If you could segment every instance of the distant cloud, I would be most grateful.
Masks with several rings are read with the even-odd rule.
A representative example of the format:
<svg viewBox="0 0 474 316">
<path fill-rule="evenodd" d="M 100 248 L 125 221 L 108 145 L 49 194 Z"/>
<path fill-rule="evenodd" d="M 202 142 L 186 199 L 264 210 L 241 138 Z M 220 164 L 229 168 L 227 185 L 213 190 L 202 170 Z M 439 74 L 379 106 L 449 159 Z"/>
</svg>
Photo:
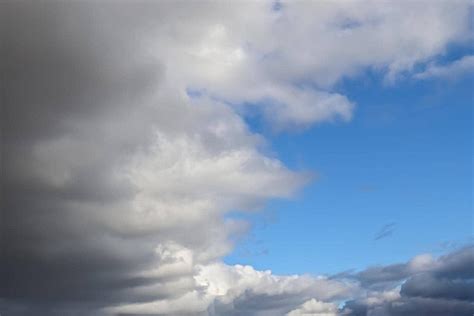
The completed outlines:
<svg viewBox="0 0 474 316">
<path fill-rule="evenodd" d="M 442 65 L 430 64 L 423 72 L 415 74 L 414 78 L 418 79 L 423 80 L 434 78 L 447 78 L 452 79 L 458 77 L 467 73 L 472 73 L 474 70 L 474 55 L 467 55 L 446 65 Z"/>
<path fill-rule="evenodd" d="M 380 240 L 381 239 L 386 238 L 392 235 L 394 232 L 396 228 L 396 223 L 393 222 L 385 225 L 375 234 L 374 239 L 376 241 Z"/>
<path fill-rule="evenodd" d="M 336 304 L 332 303 L 327 303 L 319 301 L 315 299 L 311 299 L 303 304 L 300 308 L 294 310 L 285 315 L 288 316 L 306 316 L 310 315 L 315 316 L 336 316 L 339 314 L 338 309 Z"/>
<path fill-rule="evenodd" d="M 364 288 L 369 289 L 366 297 L 348 301 L 342 311 L 342 315 L 358 316 L 367 315 L 387 315 L 392 316 L 405 315 L 473 316 L 474 310 L 474 246 L 468 246 L 436 259 L 428 255 L 420 255 L 414 258 L 407 263 L 370 268 L 354 275 L 355 279 L 359 280 Z"/>
</svg>

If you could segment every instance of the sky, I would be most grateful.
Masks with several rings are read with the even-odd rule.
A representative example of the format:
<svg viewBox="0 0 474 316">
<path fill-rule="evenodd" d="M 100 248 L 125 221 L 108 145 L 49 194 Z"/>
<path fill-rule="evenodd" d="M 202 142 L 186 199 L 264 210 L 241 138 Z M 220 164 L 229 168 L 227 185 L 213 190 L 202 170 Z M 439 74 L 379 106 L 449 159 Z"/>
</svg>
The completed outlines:
<svg viewBox="0 0 474 316">
<path fill-rule="evenodd" d="M 291 316 L 314 315 L 325 316 L 474 315 L 474 274 L 472 158 L 474 56 L 471 1 L 331 1 L 232 1 L 74 1 L 7 1 L 0 3 L 2 94 L 1 135 L 1 257 L 0 315 L 64 315 Z"/>
<path fill-rule="evenodd" d="M 441 253 L 451 247 L 471 242 L 473 229 L 472 212 L 472 104 L 473 73 L 467 72 L 453 79 L 436 78 L 420 81 L 410 78 L 395 85 L 380 84 L 380 73 L 342 83 L 339 88 L 359 105 L 351 122 L 340 124 L 324 124 L 303 132 L 276 135 L 265 130 L 261 122 L 251 122 L 253 129 L 265 134 L 279 158 L 294 169 L 316 171 L 316 178 L 293 199 L 288 201 L 273 201 L 260 212 L 249 217 L 254 223 L 254 231 L 227 260 L 233 263 L 243 262 L 284 274 L 311 272 L 335 273 L 347 269 L 361 269 L 368 265 L 381 264 L 403 261 L 421 252 Z M 469 48 L 450 48 L 440 59 L 445 63 L 450 63 L 473 51 Z M 351 249 L 340 248 L 351 240 Z"/>
</svg>

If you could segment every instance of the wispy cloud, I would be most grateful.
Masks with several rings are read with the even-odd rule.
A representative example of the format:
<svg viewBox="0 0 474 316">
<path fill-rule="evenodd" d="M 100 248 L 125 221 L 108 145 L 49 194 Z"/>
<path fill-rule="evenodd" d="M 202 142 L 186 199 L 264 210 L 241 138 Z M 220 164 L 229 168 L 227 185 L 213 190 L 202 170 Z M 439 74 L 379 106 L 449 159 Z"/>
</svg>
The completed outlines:
<svg viewBox="0 0 474 316">
<path fill-rule="evenodd" d="M 424 80 L 434 78 L 448 78 L 453 79 L 457 77 L 461 76 L 474 70 L 474 55 L 466 55 L 459 59 L 452 62 L 448 64 L 443 65 L 431 64 L 422 72 L 415 74 L 413 77 L 420 80 Z"/>
<path fill-rule="evenodd" d="M 392 236 L 396 228 L 396 223 L 394 222 L 392 222 L 385 225 L 375 234 L 374 239 L 376 241 Z"/>
</svg>

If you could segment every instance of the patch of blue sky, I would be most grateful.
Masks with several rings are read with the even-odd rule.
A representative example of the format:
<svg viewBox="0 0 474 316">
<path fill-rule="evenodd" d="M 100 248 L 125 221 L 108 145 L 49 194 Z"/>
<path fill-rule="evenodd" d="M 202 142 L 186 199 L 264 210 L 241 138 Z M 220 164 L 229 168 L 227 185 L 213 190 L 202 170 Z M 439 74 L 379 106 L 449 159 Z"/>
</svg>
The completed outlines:
<svg viewBox="0 0 474 316">
<path fill-rule="evenodd" d="M 441 253 L 446 243 L 462 243 L 472 238 L 473 228 L 472 146 L 473 90 L 474 75 L 470 72 L 455 80 L 444 79 L 416 80 L 408 76 L 389 85 L 383 82 L 383 73 L 368 71 L 364 75 L 344 80 L 335 89 L 358 104 L 351 122 L 323 123 L 305 131 L 273 133 L 257 115 L 247 117 L 247 122 L 253 131 L 264 134 L 281 160 L 289 167 L 298 170 L 309 170 L 318 173 L 317 179 L 305 187 L 294 199 L 270 201 L 261 215 L 245 215 L 254 225 L 250 240 L 241 242 L 233 254 L 226 257 L 226 262 L 250 264 L 259 269 L 270 269 L 279 274 L 306 273 L 335 273 L 352 268 L 361 269 L 369 265 L 399 262 L 423 252 Z M 437 61 L 447 63 L 473 53 L 470 48 L 454 47 Z M 391 235 L 379 240 L 373 238 L 386 224 L 398 223 Z M 265 214 L 272 214 L 273 220 L 266 224 Z"/>
</svg>

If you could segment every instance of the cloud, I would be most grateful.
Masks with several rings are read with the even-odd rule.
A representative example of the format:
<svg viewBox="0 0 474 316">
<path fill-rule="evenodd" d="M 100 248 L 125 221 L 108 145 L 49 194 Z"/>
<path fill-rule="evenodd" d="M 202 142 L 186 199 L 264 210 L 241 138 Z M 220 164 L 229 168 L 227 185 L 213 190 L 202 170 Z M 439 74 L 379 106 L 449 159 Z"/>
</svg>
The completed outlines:
<svg viewBox="0 0 474 316">
<path fill-rule="evenodd" d="M 338 309 L 336 305 L 332 303 L 327 303 L 315 300 L 316 299 L 312 299 L 302 304 L 300 308 L 294 310 L 287 314 L 287 316 L 301 316 L 305 315 L 320 316 L 336 316 L 338 313 Z"/>
<path fill-rule="evenodd" d="M 374 240 L 376 241 L 381 239 L 386 238 L 390 236 L 394 233 L 396 227 L 396 223 L 391 223 L 384 225 L 376 235 L 375 234 Z"/>
<path fill-rule="evenodd" d="M 402 288 L 402 293 L 407 296 L 430 297 L 435 298 L 439 297 L 442 298 L 463 300 L 474 301 L 474 286 L 473 281 L 465 281 L 467 282 L 453 280 L 448 278 L 437 278 L 428 274 L 421 274 L 423 275 L 414 276 L 405 283 Z"/>
<path fill-rule="evenodd" d="M 323 300 L 328 300 L 346 297 L 355 290 L 354 286 L 345 282 L 337 280 L 331 280 L 321 277 L 317 278 L 309 276 L 277 276 L 268 271 L 258 271 L 251 267 L 238 265 L 230 266 L 220 263 L 215 263 L 198 267 L 199 271 L 195 278 L 198 287 L 206 288 L 205 296 L 194 296 L 192 300 L 186 300 L 187 305 L 184 309 L 189 309 L 189 313 L 196 310 L 192 306 L 204 306 L 209 305 L 206 314 L 215 315 L 283 315 L 311 298 L 317 298 Z M 149 302 L 141 304 L 134 304 L 119 306 L 113 309 L 114 312 L 121 312 L 134 314 L 149 313 L 150 311 L 161 310 L 165 307 L 163 302 Z M 177 301 L 172 313 L 183 311 L 183 301 Z"/>
<path fill-rule="evenodd" d="M 468 33 L 468 16 L 467 3 L 460 2 L 458 6 L 445 7 L 446 4 L 438 3 L 427 8 L 423 3 L 405 3 L 390 6 L 374 2 L 356 3 L 347 2 L 338 4 L 281 2 L 281 10 L 270 10 L 270 3 L 263 3 L 245 6 L 247 19 L 244 25 L 233 13 L 225 17 L 227 21 L 209 25 L 203 35 L 187 40 L 191 43 L 185 47 L 195 60 L 181 59 L 184 63 L 191 62 L 199 67 L 185 67 L 186 76 L 194 79 L 188 82 L 191 88 L 233 104 L 246 104 L 250 111 L 263 112 L 264 117 L 278 129 L 303 128 L 321 122 L 339 119 L 346 120 L 350 119 L 355 106 L 348 98 L 336 92 L 334 85 L 344 78 L 353 77 L 367 68 L 382 72 L 388 80 L 393 81 L 405 72 L 410 72 L 415 65 L 429 61 L 444 50 L 447 43 L 465 41 Z M 189 69 L 197 69 L 199 74 L 189 73 Z"/>
<path fill-rule="evenodd" d="M 445 65 L 441 65 L 431 64 L 422 72 L 415 74 L 414 78 L 422 80 L 437 78 L 446 78 L 451 79 L 456 78 L 462 75 L 467 73 L 471 73 L 474 68 L 474 56 L 469 55 L 461 57 L 461 58 L 450 63 Z"/>
<path fill-rule="evenodd" d="M 246 232 L 247 223 L 225 218 L 230 210 L 257 211 L 268 199 L 292 197 L 311 178 L 307 173 L 291 170 L 268 152 L 265 138 L 250 131 L 243 116 L 248 111 L 259 111 L 276 129 L 301 128 L 336 119 L 351 120 L 355 104 L 335 89 L 335 83 L 366 68 L 378 68 L 391 77 L 441 53 L 447 44 L 462 39 L 468 27 L 464 3 L 458 6 L 405 4 L 395 7 L 370 4 L 321 4 L 283 3 L 280 10 L 273 10 L 271 1 L 231 5 L 218 2 L 181 3 L 140 1 L 115 3 L 14 1 L 1 3 L 3 96 L 2 131 L 2 269 L 1 308 L 4 314 L 27 315 L 109 315 L 114 313 L 188 315 L 275 315 L 322 306 L 331 311 L 332 301 L 353 298 L 363 280 L 337 280 L 319 276 L 281 276 L 244 266 L 223 265 L 222 257 L 233 250 L 232 237 Z M 448 275 L 460 273 L 455 259 Z M 397 272 L 388 272 L 390 281 L 401 279 Z M 199 97 L 186 94 L 190 90 L 203 91 Z M 408 277 L 405 267 L 399 275 Z"/>
<path fill-rule="evenodd" d="M 422 254 L 413 258 L 407 263 L 384 266 L 372 267 L 357 273 L 357 279 L 366 285 L 370 285 L 392 281 L 400 281 L 405 279 L 409 276 L 415 274 L 429 272 L 441 277 L 456 278 L 474 278 L 474 268 L 470 266 L 474 261 L 473 246 L 468 246 L 459 250 L 455 251 L 436 260 L 429 254 Z"/>
<path fill-rule="evenodd" d="M 6 105 L 2 119 L 3 170 L 2 185 L 4 189 L 2 202 L 4 235 L 1 246 L 6 255 L 1 267 L 6 276 L 0 295 L 6 300 L 30 306 L 26 314 L 41 308 L 43 314 L 60 313 L 68 305 L 79 310 L 97 310 L 119 303 L 151 301 L 161 301 L 159 312 L 171 310 L 175 301 L 197 298 L 206 290 L 195 283 L 196 267 L 220 258 L 233 248 L 229 236 L 246 231 L 245 223 L 225 219 L 224 213 L 230 209 L 255 210 L 268 198 L 287 197 L 308 180 L 307 175 L 293 172 L 276 159 L 263 154 L 264 139 L 248 131 L 243 119 L 226 105 L 209 99 L 192 100 L 183 92 L 184 86 L 176 87 L 169 81 L 165 64 L 137 48 L 143 36 L 141 17 L 145 24 L 160 16 L 146 17 L 146 12 L 156 7 L 94 5 L 90 3 L 58 4 L 21 2 L 4 4 L 7 13 L 2 20 L 11 32 L 5 33 L 6 50 L 3 61 L 7 81 L 5 92 Z M 207 309 L 205 300 L 196 309 Z M 139 11 L 127 18 L 129 9 Z M 123 18 L 130 26 L 117 23 Z M 105 15 L 115 11 L 113 20 Z"/>
<path fill-rule="evenodd" d="M 368 291 L 366 298 L 348 301 L 342 311 L 346 315 L 418 315 L 422 314 L 437 315 L 471 315 L 474 311 L 474 246 L 468 246 L 435 259 L 426 255 L 421 255 L 414 258 L 408 263 L 368 269 L 359 273 L 355 276 Z M 392 284 L 386 281 L 394 281 Z"/>
</svg>

